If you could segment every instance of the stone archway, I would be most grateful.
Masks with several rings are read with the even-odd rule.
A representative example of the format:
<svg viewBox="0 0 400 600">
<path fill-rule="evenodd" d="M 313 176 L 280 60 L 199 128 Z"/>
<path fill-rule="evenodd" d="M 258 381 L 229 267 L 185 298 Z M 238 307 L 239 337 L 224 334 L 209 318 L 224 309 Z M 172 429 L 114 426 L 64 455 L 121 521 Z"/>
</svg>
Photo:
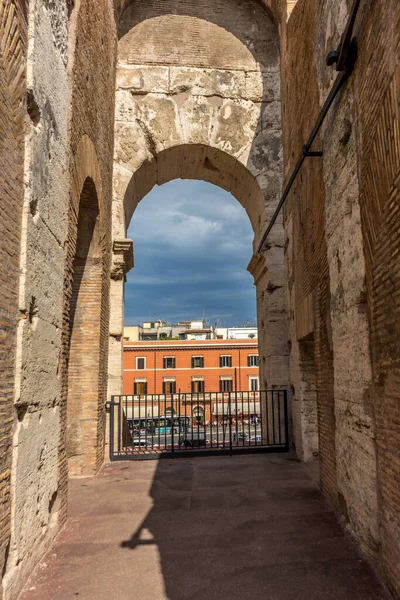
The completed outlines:
<svg viewBox="0 0 400 600">
<path fill-rule="evenodd" d="M 63 359 L 65 363 L 63 390 L 65 401 L 61 422 L 66 422 L 65 446 L 70 475 L 86 475 L 96 473 L 103 461 L 105 436 L 106 364 L 108 353 L 107 343 L 108 301 L 108 255 L 105 212 L 102 181 L 95 148 L 89 137 L 85 135 L 81 139 L 72 163 L 72 170 L 69 215 L 68 249 L 66 259 L 66 284 L 64 302 L 64 340 Z"/>
<path fill-rule="evenodd" d="M 254 1 L 206 0 L 202 4 L 175 0 L 168 3 L 139 1 L 126 7 L 119 21 L 119 43 L 116 90 L 113 218 L 113 266 L 111 278 L 111 303 L 109 377 L 109 394 L 120 392 L 122 376 L 123 290 L 125 275 L 133 263 L 130 240 L 126 240 L 126 231 L 136 206 L 153 187 L 174 179 L 201 179 L 219 186 L 233 194 L 246 210 L 253 228 L 255 248 L 273 211 L 280 193 L 282 175 L 281 152 L 280 79 L 278 32 L 269 11 Z M 283 230 L 279 222 L 263 255 L 254 255 L 248 266 L 256 283 L 258 321 L 260 332 L 261 386 L 286 385 L 288 380 L 286 318 L 284 289 Z M 189 38 L 195 41 L 194 45 L 188 43 Z"/>
</svg>

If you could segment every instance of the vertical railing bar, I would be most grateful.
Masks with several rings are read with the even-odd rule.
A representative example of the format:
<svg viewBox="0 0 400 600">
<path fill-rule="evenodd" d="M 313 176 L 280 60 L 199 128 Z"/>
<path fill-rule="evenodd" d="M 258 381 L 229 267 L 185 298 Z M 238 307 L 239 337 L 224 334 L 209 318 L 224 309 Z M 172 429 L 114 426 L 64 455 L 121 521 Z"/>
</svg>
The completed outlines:
<svg viewBox="0 0 400 600">
<path fill-rule="evenodd" d="M 161 446 L 160 427 L 161 423 L 160 418 L 160 399 L 159 395 L 156 395 L 156 397 L 158 409 L 157 421 L 158 425 L 158 449 L 160 453 L 161 451 Z"/>
<path fill-rule="evenodd" d="M 174 397 L 175 396 L 171 395 L 172 406 L 171 423 L 172 428 L 171 431 L 171 443 L 172 449 L 171 447 L 172 454 L 174 451 L 174 446 L 175 438 L 174 434 L 175 428 L 175 412 Z"/>
<path fill-rule="evenodd" d="M 269 392 L 267 389 L 265 392 L 265 408 L 266 422 L 265 426 L 266 436 L 267 445 L 270 445 L 270 441 L 269 422 L 269 418 L 268 411 L 269 413 L 268 406 L 268 396 Z M 260 397 L 260 407 L 262 401 Z"/>
<path fill-rule="evenodd" d="M 187 447 L 187 440 L 189 432 L 189 427 L 188 429 L 187 426 L 187 396 L 185 392 L 184 397 L 184 401 L 185 419 L 185 428 L 187 428 L 185 431 L 184 442 L 184 449 L 188 448 Z"/>
<path fill-rule="evenodd" d="M 250 406 L 250 400 L 251 396 L 248 396 L 247 405 L 247 410 L 248 410 L 247 414 L 248 424 L 248 445 L 251 446 L 251 433 L 250 414 L 251 413 Z"/>
<path fill-rule="evenodd" d="M 251 393 L 251 400 L 253 404 L 252 411 L 253 409 L 253 416 L 254 436 L 254 441 L 255 445 L 258 445 L 257 434 L 258 420 L 258 416 L 256 410 L 254 394 L 254 390 Z"/>
<path fill-rule="evenodd" d="M 122 453 L 121 452 L 121 407 L 121 398 L 119 395 L 118 410 L 118 454 Z"/>
<path fill-rule="evenodd" d="M 236 446 L 238 446 L 238 414 L 237 395 L 237 388 L 235 385 L 235 423 L 236 441 Z"/>
<path fill-rule="evenodd" d="M 216 414 L 217 426 L 216 424 L 217 432 L 217 448 L 219 448 L 219 401 L 218 392 L 216 392 Z"/>
<path fill-rule="evenodd" d="M 280 409 L 281 403 L 281 392 L 282 391 L 278 390 L 278 424 L 279 430 L 278 428 L 279 435 L 278 440 L 279 438 L 279 446 L 281 443 L 281 407 Z"/>
<path fill-rule="evenodd" d="M 199 422 L 199 418 L 197 415 L 197 433 L 198 437 L 197 440 L 198 448 L 200 448 L 200 441 L 199 432 L 200 426 Z M 199 392 L 197 392 L 197 405 L 199 411 Z"/>
<path fill-rule="evenodd" d="M 241 432 L 242 438 L 241 443 L 242 441 L 242 446 L 245 446 L 245 437 L 244 418 L 244 404 L 243 393 L 242 396 L 242 401 L 241 420 Z"/>
<path fill-rule="evenodd" d="M 289 432 L 288 411 L 288 394 L 287 390 L 284 390 L 284 402 L 285 422 L 285 447 L 286 451 L 289 451 Z"/>
<path fill-rule="evenodd" d="M 154 396 L 153 394 L 151 401 L 151 446 L 152 452 L 154 449 Z"/>
<path fill-rule="evenodd" d="M 109 453 L 110 461 L 112 461 L 114 457 L 114 396 L 111 396 L 110 409 L 110 429 L 109 436 L 110 444 Z"/>
<path fill-rule="evenodd" d="M 168 427 L 167 427 L 166 408 L 166 404 L 165 395 L 163 395 L 163 407 L 164 427 L 164 440 L 165 450 L 167 450 L 167 431 Z"/>
<path fill-rule="evenodd" d="M 212 393 L 210 393 L 210 447 L 213 448 L 213 406 Z"/>
<path fill-rule="evenodd" d="M 232 454 L 232 419 L 231 400 L 231 392 L 229 392 L 228 395 L 228 409 L 229 429 L 229 444 L 230 454 Z"/>
<path fill-rule="evenodd" d="M 145 451 L 147 448 L 147 429 L 148 425 L 147 418 L 147 395 L 146 393 L 144 397 L 145 399 Z M 154 392 L 156 391 L 155 389 Z"/>
<path fill-rule="evenodd" d="M 275 405 L 274 400 L 276 396 L 275 391 L 276 393 L 276 390 L 272 390 L 272 423 L 273 441 L 273 445 L 276 445 L 275 424 Z"/>
</svg>

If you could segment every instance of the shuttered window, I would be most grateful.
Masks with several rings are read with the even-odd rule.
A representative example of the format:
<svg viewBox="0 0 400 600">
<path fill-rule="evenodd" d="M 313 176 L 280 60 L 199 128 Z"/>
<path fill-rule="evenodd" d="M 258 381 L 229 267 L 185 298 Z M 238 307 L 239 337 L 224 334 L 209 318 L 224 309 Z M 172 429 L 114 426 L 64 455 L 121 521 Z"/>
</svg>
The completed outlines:
<svg viewBox="0 0 400 600">
<path fill-rule="evenodd" d="M 192 356 L 192 368 L 204 368 L 204 357 L 202 356 Z"/>
</svg>

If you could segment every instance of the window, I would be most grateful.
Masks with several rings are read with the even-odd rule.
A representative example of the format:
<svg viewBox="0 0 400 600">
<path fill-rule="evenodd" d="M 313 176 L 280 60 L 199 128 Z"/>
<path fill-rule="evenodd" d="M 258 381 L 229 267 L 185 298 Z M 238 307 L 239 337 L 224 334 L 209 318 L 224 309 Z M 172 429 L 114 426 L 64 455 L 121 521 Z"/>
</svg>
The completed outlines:
<svg viewBox="0 0 400 600">
<path fill-rule="evenodd" d="M 163 368 L 166 369 L 174 369 L 176 366 L 175 360 L 175 356 L 164 356 L 163 359 Z"/>
<path fill-rule="evenodd" d="M 254 367 L 259 366 L 259 356 L 254 354 L 250 354 L 252 355 L 248 355 L 247 359 L 248 365 L 248 367 Z"/>
<path fill-rule="evenodd" d="M 192 393 L 204 393 L 204 380 L 202 379 L 193 379 L 191 383 L 191 389 Z"/>
<path fill-rule="evenodd" d="M 232 356 L 230 355 L 220 355 L 220 368 L 228 367 L 232 367 Z"/>
<path fill-rule="evenodd" d="M 249 377 L 249 390 L 255 392 L 257 392 L 259 388 L 259 381 L 258 377 Z"/>
<path fill-rule="evenodd" d="M 147 394 L 147 381 L 145 380 L 135 380 L 134 385 L 134 394 L 137 395 L 143 395 Z"/>
<path fill-rule="evenodd" d="M 204 357 L 202 356 L 192 356 L 192 368 L 204 368 Z"/>
<path fill-rule="evenodd" d="M 176 381 L 174 380 L 164 380 L 163 383 L 163 394 L 175 394 L 176 392 Z"/>
<path fill-rule="evenodd" d="M 221 378 L 219 384 L 220 390 L 218 391 L 223 392 L 231 392 L 233 389 L 233 385 L 232 378 Z"/>
<path fill-rule="evenodd" d="M 142 370 L 146 369 L 146 358 L 144 357 L 137 357 L 136 360 L 136 369 L 138 370 Z"/>
</svg>

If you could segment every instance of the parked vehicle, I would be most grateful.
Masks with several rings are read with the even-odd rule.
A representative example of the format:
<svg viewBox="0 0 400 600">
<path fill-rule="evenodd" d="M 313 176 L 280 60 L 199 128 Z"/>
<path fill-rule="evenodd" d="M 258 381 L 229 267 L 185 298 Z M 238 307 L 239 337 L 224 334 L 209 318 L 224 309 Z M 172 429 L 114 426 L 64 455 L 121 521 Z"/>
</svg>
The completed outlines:
<svg viewBox="0 0 400 600">
<path fill-rule="evenodd" d="M 134 437 L 133 440 L 133 446 L 138 447 L 148 447 L 152 446 L 152 444 L 151 440 L 147 439 L 147 441 L 145 437 Z"/>
<path fill-rule="evenodd" d="M 205 447 L 207 442 L 206 438 L 206 434 L 204 430 L 199 430 L 189 429 L 184 432 L 180 438 L 179 442 L 180 446 L 182 446 L 186 448 Z"/>
</svg>

